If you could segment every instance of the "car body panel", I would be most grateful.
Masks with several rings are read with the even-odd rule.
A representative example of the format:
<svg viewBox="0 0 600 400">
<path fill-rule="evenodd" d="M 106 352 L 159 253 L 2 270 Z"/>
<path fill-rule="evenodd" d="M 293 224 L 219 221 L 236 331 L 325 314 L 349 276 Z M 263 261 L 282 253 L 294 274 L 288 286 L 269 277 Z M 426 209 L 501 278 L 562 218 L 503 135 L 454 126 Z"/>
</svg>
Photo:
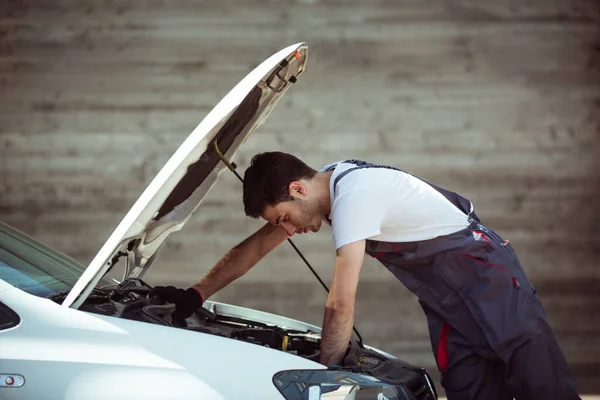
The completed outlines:
<svg viewBox="0 0 600 400">
<path fill-rule="evenodd" d="M 184 141 L 144 191 L 107 240 L 63 302 L 63 306 L 77 308 L 82 304 L 104 274 L 122 257 L 127 264 L 123 278 L 140 278 L 169 234 L 182 228 L 196 210 L 205 196 L 217 181 L 218 175 L 226 169 L 228 162 L 251 133 L 264 122 L 274 107 L 305 69 L 309 47 L 303 42 L 281 49 L 258 66 L 239 82 L 213 109 Z"/>
<path fill-rule="evenodd" d="M 170 398 L 193 399 L 238 399 L 244 393 L 251 398 L 281 399 L 281 395 L 272 382 L 273 375 L 279 371 L 293 369 L 326 369 L 323 365 L 291 354 L 250 343 L 193 331 L 100 315 L 63 307 L 47 299 L 36 297 L 15 288 L 9 290 L 6 282 L 0 281 L 0 301 L 18 314 L 21 320 L 18 326 L 0 332 L 0 374 L 20 374 L 26 379 L 22 388 L 0 388 L 0 398 L 11 400 L 56 398 L 73 399 L 142 398 L 146 400 Z"/>
</svg>

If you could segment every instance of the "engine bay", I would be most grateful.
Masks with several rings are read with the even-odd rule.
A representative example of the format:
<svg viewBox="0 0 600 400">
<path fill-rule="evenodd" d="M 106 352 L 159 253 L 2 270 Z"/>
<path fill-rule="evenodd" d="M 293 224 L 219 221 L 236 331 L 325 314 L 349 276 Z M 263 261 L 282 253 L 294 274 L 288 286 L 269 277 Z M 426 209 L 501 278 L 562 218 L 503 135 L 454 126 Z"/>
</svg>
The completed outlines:
<svg viewBox="0 0 600 400">
<path fill-rule="evenodd" d="M 152 287 L 140 279 L 130 278 L 118 284 L 105 287 L 95 288 L 82 305 L 80 310 L 98 314 L 162 325 L 230 338 L 282 351 L 314 361 L 319 363 L 320 351 L 320 333 L 295 330 L 244 318 L 219 313 L 203 307 L 199 308 L 193 315 L 185 319 L 173 318 L 176 308 L 175 304 L 165 302 L 157 296 L 147 298 Z M 378 352 L 363 347 L 361 343 L 353 340 L 349 345 L 343 363 L 339 368 L 343 370 L 372 376 L 382 381 L 403 387 L 409 400 L 432 400 L 438 397 L 430 377 L 424 369 L 416 367 L 399 359 L 389 358 Z M 67 293 L 57 293 L 49 298 L 60 303 Z"/>
<path fill-rule="evenodd" d="M 151 298 L 147 296 L 151 287 L 141 280 L 135 279 L 130 279 L 118 285 L 95 289 L 82 305 L 79 310 L 105 315 L 195 331 L 229 338 L 279 350 L 318 362 L 320 354 L 320 335 L 313 332 L 299 331 L 286 329 L 273 325 L 247 319 L 220 314 L 203 307 L 199 308 L 193 315 L 185 319 L 177 319 L 173 317 L 175 310 L 175 304 L 165 302 L 157 296 Z M 55 298 L 56 302 L 61 298 Z"/>
</svg>

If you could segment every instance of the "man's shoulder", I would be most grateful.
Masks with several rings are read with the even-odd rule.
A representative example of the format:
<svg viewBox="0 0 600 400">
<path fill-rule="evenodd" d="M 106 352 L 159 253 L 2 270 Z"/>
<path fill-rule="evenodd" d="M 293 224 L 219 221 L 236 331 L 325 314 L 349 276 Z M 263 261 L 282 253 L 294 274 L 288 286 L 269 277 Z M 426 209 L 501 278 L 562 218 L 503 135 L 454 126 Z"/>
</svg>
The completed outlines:
<svg viewBox="0 0 600 400">
<path fill-rule="evenodd" d="M 325 165 L 317 171 L 322 172 L 326 172 L 332 170 L 333 170 L 340 164 L 345 162 L 342 160 L 339 161 L 331 162 Z"/>
<path fill-rule="evenodd" d="M 350 189 L 360 187 L 375 188 L 381 186 L 389 187 L 391 183 L 395 185 L 401 182 L 397 180 L 398 173 L 407 177 L 412 175 L 397 168 L 391 166 L 370 164 L 358 165 L 346 162 L 343 162 L 343 164 L 336 168 L 332 178 L 334 181 L 334 185 Z"/>
<path fill-rule="evenodd" d="M 370 171 L 374 171 L 386 173 L 392 172 L 395 173 L 401 173 L 411 175 L 413 175 L 397 167 L 389 165 L 375 163 L 363 160 L 353 159 L 347 159 L 329 163 L 322 167 L 318 172 L 325 172 L 333 170 L 337 172 L 340 170 L 352 169 Z"/>
</svg>

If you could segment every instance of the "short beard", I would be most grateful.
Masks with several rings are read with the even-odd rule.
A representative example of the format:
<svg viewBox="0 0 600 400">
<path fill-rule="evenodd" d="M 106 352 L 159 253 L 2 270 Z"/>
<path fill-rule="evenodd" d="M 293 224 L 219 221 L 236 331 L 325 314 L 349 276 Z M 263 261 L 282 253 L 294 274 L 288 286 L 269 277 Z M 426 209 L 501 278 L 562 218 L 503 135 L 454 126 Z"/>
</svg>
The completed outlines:
<svg viewBox="0 0 600 400">
<path fill-rule="evenodd" d="M 300 200 L 296 199 L 300 208 L 302 216 L 306 218 L 306 220 L 301 222 L 306 222 L 306 225 L 312 225 L 316 217 L 321 218 L 321 214 L 319 210 L 318 204 L 314 201 L 304 200 Z"/>
</svg>

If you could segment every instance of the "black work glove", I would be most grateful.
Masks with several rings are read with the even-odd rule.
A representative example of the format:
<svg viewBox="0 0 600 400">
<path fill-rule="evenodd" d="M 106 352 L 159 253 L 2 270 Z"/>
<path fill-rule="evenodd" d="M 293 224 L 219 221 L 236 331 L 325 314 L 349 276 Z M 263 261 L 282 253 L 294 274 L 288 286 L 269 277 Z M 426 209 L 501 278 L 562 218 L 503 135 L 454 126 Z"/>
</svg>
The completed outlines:
<svg viewBox="0 0 600 400">
<path fill-rule="evenodd" d="M 173 286 L 155 286 L 149 293 L 148 297 L 159 296 L 164 302 L 174 303 L 176 306 L 176 310 L 173 314 L 173 318 L 178 319 L 184 319 L 192 315 L 192 313 L 202 306 L 203 300 L 198 291 L 191 287 L 187 289 L 176 288 Z"/>
</svg>

